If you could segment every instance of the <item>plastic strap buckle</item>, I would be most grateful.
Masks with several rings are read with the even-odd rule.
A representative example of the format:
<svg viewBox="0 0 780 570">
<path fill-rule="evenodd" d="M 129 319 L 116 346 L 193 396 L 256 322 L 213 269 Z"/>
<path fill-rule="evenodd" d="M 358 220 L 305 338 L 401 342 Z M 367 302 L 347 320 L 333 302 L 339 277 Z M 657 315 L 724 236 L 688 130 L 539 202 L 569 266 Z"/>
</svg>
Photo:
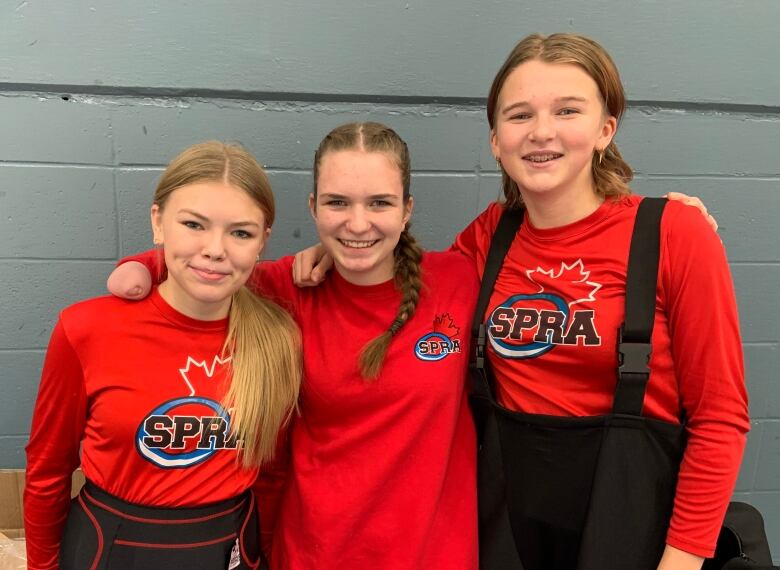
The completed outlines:
<svg viewBox="0 0 780 570">
<path fill-rule="evenodd" d="M 652 347 L 651 343 L 624 342 L 623 337 L 623 330 L 621 326 L 619 334 L 618 354 L 619 358 L 619 362 L 618 371 L 621 376 L 624 374 L 640 374 L 650 376 L 649 360 L 652 352 Z"/>
<path fill-rule="evenodd" d="M 476 357 L 475 360 L 475 364 L 478 369 L 484 369 L 485 359 L 486 333 L 484 324 L 480 324 L 479 327 L 476 341 L 475 350 Z"/>
</svg>

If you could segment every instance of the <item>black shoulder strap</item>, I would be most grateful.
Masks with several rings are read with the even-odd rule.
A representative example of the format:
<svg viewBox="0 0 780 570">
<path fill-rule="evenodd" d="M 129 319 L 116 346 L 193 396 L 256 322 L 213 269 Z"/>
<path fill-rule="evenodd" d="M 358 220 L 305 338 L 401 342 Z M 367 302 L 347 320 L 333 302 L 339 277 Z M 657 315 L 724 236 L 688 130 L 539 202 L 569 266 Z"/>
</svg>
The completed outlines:
<svg viewBox="0 0 780 570">
<path fill-rule="evenodd" d="M 474 354 L 476 368 L 483 368 L 486 342 L 484 315 L 498 275 L 506 255 L 522 222 L 524 214 L 524 209 L 517 208 L 504 210 L 492 237 L 481 281 L 481 285 L 472 324 L 472 333 L 475 343 Z"/>
<path fill-rule="evenodd" d="M 648 365 L 652 347 L 651 343 L 656 305 L 656 292 L 660 246 L 660 222 L 666 202 L 665 198 L 644 198 L 639 204 L 633 231 L 627 268 L 624 322 L 618 332 L 618 379 L 613 408 L 615 414 L 641 415 L 650 370 Z"/>
</svg>

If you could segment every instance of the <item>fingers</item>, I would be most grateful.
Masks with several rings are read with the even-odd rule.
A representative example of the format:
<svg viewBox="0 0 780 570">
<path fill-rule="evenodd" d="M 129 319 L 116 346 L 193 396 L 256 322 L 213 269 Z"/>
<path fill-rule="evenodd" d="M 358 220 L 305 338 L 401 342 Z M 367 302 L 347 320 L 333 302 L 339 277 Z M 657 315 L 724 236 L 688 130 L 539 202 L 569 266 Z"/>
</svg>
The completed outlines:
<svg viewBox="0 0 780 570">
<path fill-rule="evenodd" d="M 319 244 L 296 253 L 294 258 L 292 272 L 295 285 L 299 287 L 315 286 L 320 284 L 324 279 L 327 272 L 333 264 L 332 259 L 324 250 L 320 244 Z"/>
<path fill-rule="evenodd" d="M 715 232 L 718 228 L 718 224 L 715 218 L 709 214 L 707 208 L 700 198 L 693 196 L 689 196 L 683 193 L 677 192 L 669 192 L 664 196 L 670 200 L 680 201 L 684 204 L 691 206 L 696 207 L 705 218 L 707 222 Z"/>
</svg>

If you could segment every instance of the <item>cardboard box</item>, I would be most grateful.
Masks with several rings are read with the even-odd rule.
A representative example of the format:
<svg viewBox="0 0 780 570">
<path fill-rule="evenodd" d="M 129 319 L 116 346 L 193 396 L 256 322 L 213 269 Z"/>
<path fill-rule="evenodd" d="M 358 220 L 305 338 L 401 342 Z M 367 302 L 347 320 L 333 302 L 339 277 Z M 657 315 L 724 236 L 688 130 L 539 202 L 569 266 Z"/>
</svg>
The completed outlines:
<svg viewBox="0 0 780 570">
<path fill-rule="evenodd" d="M 24 470 L 0 470 L 0 532 L 9 538 L 20 538 L 24 536 L 23 525 L 23 505 L 22 501 L 25 476 Z M 84 482 L 84 477 L 81 471 L 77 469 L 72 478 L 72 491 L 71 496 L 76 496 Z"/>
</svg>

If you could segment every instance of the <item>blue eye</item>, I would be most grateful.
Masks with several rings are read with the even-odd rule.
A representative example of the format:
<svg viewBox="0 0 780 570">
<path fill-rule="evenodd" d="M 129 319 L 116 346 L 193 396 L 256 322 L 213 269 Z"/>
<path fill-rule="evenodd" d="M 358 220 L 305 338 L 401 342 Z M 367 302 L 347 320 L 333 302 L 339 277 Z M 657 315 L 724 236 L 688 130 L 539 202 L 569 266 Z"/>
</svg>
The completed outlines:
<svg viewBox="0 0 780 570">
<path fill-rule="evenodd" d="M 255 236 L 251 233 L 245 230 L 236 230 L 232 232 L 234 236 L 242 240 L 250 239 L 254 237 Z"/>
</svg>

